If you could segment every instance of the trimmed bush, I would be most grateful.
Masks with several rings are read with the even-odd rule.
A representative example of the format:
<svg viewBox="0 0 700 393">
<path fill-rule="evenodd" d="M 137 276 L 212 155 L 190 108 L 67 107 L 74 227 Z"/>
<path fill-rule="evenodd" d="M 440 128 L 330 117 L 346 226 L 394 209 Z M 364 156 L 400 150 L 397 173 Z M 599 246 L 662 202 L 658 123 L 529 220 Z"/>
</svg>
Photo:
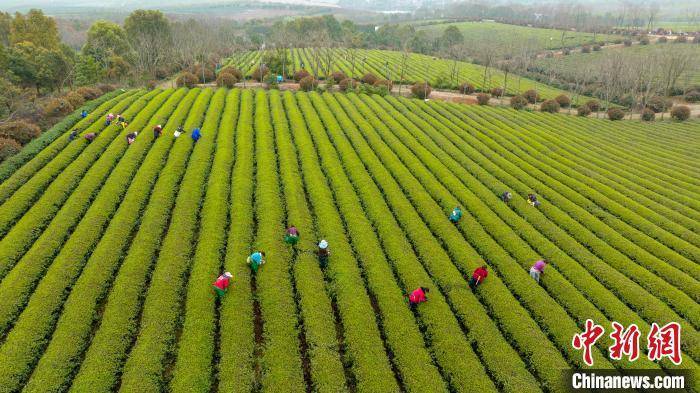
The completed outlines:
<svg viewBox="0 0 700 393">
<path fill-rule="evenodd" d="M 676 105 L 678 106 L 674 106 L 671 110 L 671 117 L 675 120 L 680 121 L 684 121 L 690 118 L 691 112 L 689 107 L 684 105 Z"/>
<path fill-rule="evenodd" d="M 475 92 L 475 88 L 474 85 L 465 82 L 460 85 L 459 88 L 460 93 L 468 95 L 468 94 L 472 94 Z"/>
<path fill-rule="evenodd" d="M 393 85 L 392 81 L 388 80 L 379 80 L 375 82 L 373 86 L 378 87 L 382 87 L 382 86 L 386 88 L 388 92 L 390 92 L 393 86 Z"/>
<path fill-rule="evenodd" d="M 156 80 L 151 79 L 146 82 L 146 88 L 149 90 L 154 90 L 158 85 L 158 81 Z"/>
<path fill-rule="evenodd" d="M 253 80 L 258 81 L 262 80 L 269 72 L 269 68 L 268 67 L 263 65 L 264 66 L 258 67 L 252 72 L 251 77 Z"/>
<path fill-rule="evenodd" d="M 232 88 L 233 88 L 238 81 L 232 73 L 220 73 L 217 77 L 216 82 L 217 86 L 221 87 Z"/>
<path fill-rule="evenodd" d="M 648 108 L 644 108 L 641 114 L 641 119 L 644 121 L 653 121 L 655 118 L 655 112 L 652 110 Z"/>
<path fill-rule="evenodd" d="M 219 72 L 219 75 L 223 74 L 223 73 L 232 75 L 233 76 L 239 81 L 243 79 L 243 75 L 241 71 L 237 68 L 233 66 L 228 66 L 224 68 Z"/>
<path fill-rule="evenodd" d="M 627 94 L 622 96 L 619 100 L 619 104 L 627 108 L 631 108 L 635 103 L 635 97 L 631 94 Z"/>
<path fill-rule="evenodd" d="M 66 115 L 74 110 L 73 106 L 72 106 L 68 100 L 61 98 L 56 98 L 50 100 L 44 107 L 44 113 L 48 116 L 62 116 Z"/>
<path fill-rule="evenodd" d="M 300 69 L 294 73 L 293 78 L 296 82 L 300 82 L 303 79 L 311 75 L 310 74 L 310 73 L 304 69 Z"/>
<path fill-rule="evenodd" d="M 593 52 L 594 51 L 601 51 L 602 49 L 601 45 L 599 45 L 597 44 L 592 47 Z"/>
<path fill-rule="evenodd" d="M 536 90 L 532 89 L 526 91 L 522 94 L 524 98 L 528 101 L 528 103 L 532 104 L 536 103 L 539 99 L 539 94 Z"/>
<path fill-rule="evenodd" d="M 341 91 L 347 91 L 348 89 L 352 90 L 356 88 L 359 84 L 360 83 L 351 78 L 346 78 L 339 83 L 339 87 Z"/>
<path fill-rule="evenodd" d="M 582 53 L 591 53 L 591 47 L 588 45 L 584 45 L 581 50 Z"/>
<path fill-rule="evenodd" d="M 215 81 L 216 77 L 214 70 L 208 67 L 203 67 L 200 65 L 196 65 L 191 70 L 194 75 L 196 75 L 200 83 L 205 83 Z"/>
<path fill-rule="evenodd" d="M 687 43 L 688 41 L 687 37 L 685 36 L 679 36 L 675 39 L 674 43 Z"/>
<path fill-rule="evenodd" d="M 589 116 L 592 112 L 589 106 L 585 105 L 582 105 L 577 108 L 577 114 L 580 116 L 584 117 Z"/>
<path fill-rule="evenodd" d="M 658 38 L 657 43 L 666 43 L 668 42 L 668 38 L 664 36 Z"/>
<path fill-rule="evenodd" d="M 41 130 L 40 127 L 30 122 L 22 120 L 15 121 L 9 122 L 0 125 L 0 137 L 13 139 L 23 145 L 27 143 L 41 134 Z"/>
<path fill-rule="evenodd" d="M 598 112 L 600 109 L 600 102 L 597 100 L 590 100 L 586 102 L 585 106 L 588 107 L 591 112 Z"/>
<path fill-rule="evenodd" d="M 490 99 L 490 95 L 485 93 L 478 93 L 476 96 L 478 104 L 481 105 L 488 105 Z"/>
<path fill-rule="evenodd" d="M 624 46 L 629 47 L 632 45 L 632 41 L 628 39 L 627 39 L 623 41 L 624 45 Z"/>
<path fill-rule="evenodd" d="M 566 49 L 562 50 L 562 54 L 565 56 L 566 56 L 570 55 L 571 51 L 569 48 L 564 48 Z"/>
<path fill-rule="evenodd" d="M 309 75 L 300 80 L 299 84 L 301 90 L 308 92 L 313 90 L 318 86 L 318 82 L 313 76 Z"/>
<path fill-rule="evenodd" d="M 429 83 L 423 82 L 418 82 L 411 87 L 411 91 L 414 97 L 422 99 L 425 99 L 429 97 L 432 91 L 432 89 Z"/>
<path fill-rule="evenodd" d="M 331 73 L 331 78 L 335 83 L 339 83 L 344 80 L 348 78 L 347 77 L 343 72 L 338 71 Z"/>
<path fill-rule="evenodd" d="M 189 72 L 182 72 L 176 79 L 176 85 L 179 87 L 185 87 L 192 88 L 196 85 L 199 80 L 195 75 Z"/>
<path fill-rule="evenodd" d="M 0 137 L 0 161 L 3 161 L 8 158 L 16 154 L 21 150 L 21 146 L 16 140 L 9 138 L 4 137 Z"/>
<path fill-rule="evenodd" d="M 687 93 L 686 92 L 685 98 L 687 102 L 695 103 L 700 102 L 700 90 L 693 90 Z"/>
<path fill-rule="evenodd" d="M 74 108 L 76 108 L 84 104 L 85 100 L 85 99 L 82 95 L 75 91 L 72 91 L 67 93 L 64 97 Z"/>
<path fill-rule="evenodd" d="M 571 99 L 567 95 L 561 94 L 554 99 L 559 105 L 560 107 L 564 108 L 568 108 L 571 104 Z"/>
<path fill-rule="evenodd" d="M 649 38 L 646 36 L 642 36 L 639 41 L 640 45 L 648 45 L 650 42 Z"/>
<path fill-rule="evenodd" d="M 528 102 L 523 96 L 518 95 L 516 96 L 511 97 L 510 102 L 510 106 L 515 109 L 518 110 L 525 108 L 527 106 Z"/>
<path fill-rule="evenodd" d="M 490 89 L 490 94 L 494 97 L 500 97 L 502 96 L 504 92 L 503 88 L 497 87 Z"/>
<path fill-rule="evenodd" d="M 558 113 L 560 109 L 560 104 L 555 100 L 547 100 L 542 103 L 540 107 L 540 111 L 550 113 Z"/>
<path fill-rule="evenodd" d="M 361 80 L 362 82 L 367 84 L 374 85 L 379 79 L 375 74 L 371 73 L 366 73 L 362 78 Z"/>
<path fill-rule="evenodd" d="M 692 43 L 693 42 L 695 44 L 700 44 L 700 35 L 696 35 L 693 39 Z"/>
<path fill-rule="evenodd" d="M 610 108 L 607 112 L 608 119 L 614 121 L 623 119 L 625 115 L 624 111 L 618 108 Z"/>
<path fill-rule="evenodd" d="M 655 96 L 650 98 L 646 105 L 646 107 L 657 113 L 665 112 L 667 110 L 672 106 L 672 102 L 664 97 L 659 96 Z"/>
</svg>

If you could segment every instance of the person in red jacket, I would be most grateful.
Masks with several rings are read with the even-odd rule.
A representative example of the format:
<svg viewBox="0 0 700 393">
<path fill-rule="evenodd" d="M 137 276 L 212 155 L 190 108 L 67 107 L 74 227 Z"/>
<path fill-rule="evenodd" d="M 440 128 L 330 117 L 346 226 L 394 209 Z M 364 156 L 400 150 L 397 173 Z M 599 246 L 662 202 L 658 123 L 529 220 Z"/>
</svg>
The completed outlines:
<svg viewBox="0 0 700 393">
<path fill-rule="evenodd" d="M 223 296 L 226 292 L 228 287 L 229 287 L 232 276 L 231 272 L 226 272 L 218 277 L 216 281 L 213 284 L 214 289 L 219 298 Z"/>
<path fill-rule="evenodd" d="M 488 276 L 487 265 L 482 265 L 484 266 L 479 267 L 474 271 L 472 276 L 469 280 L 469 286 L 473 292 L 479 284 Z"/>
<path fill-rule="evenodd" d="M 426 295 L 429 291 L 429 288 L 423 287 L 419 287 L 412 292 L 407 296 L 408 298 L 409 306 L 413 307 L 420 303 L 425 302 L 428 300 L 426 296 Z"/>
</svg>

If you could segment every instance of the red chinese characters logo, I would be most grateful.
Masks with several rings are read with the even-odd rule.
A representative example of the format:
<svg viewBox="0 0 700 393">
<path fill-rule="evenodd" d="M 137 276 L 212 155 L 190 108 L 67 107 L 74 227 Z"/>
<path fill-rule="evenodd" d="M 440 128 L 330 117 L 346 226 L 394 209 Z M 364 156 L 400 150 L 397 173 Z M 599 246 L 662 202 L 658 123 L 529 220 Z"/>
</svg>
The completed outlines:
<svg viewBox="0 0 700 393">
<path fill-rule="evenodd" d="M 640 332 L 638 327 L 634 324 L 631 325 L 625 330 L 623 325 L 617 322 L 613 322 L 612 324 L 614 331 L 609 336 L 614 340 L 614 344 L 609 347 L 610 358 L 614 360 L 622 360 L 623 355 L 627 355 L 630 361 L 635 361 L 639 356 L 639 342 Z"/>
<path fill-rule="evenodd" d="M 671 322 L 660 328 L 657 323 L 652 323 L 651 330 L 647 338 L 649 351 L 648 358 L 653 361 L 668 357 L 675 365 L 679 365 L 681 362 L 680 337 L 681 331 L 681 326 L 675 322 Z"/>
<path fill-rule="evenodd" d="M 591 348 L 595 343 L 604 333 L 604 329 L 601 325 L 596 325 L 592 320 L 588 319 L 585 324 L 585 331 L 582 333 L 574 335 L 572 342 L 573 347 L 578 350 L 584 349 L 583 358 L 585 363 L 589 366 L 593 366 L 593 360 Z"/>
<path fill-rule="evenodd" d="M 652 361 L 659 361 L 666 357 L 676 365 L 680 365 L 682 361 L 680 345 L 681 327 L 679 323 L 671 322 L 661 327 L 656 323 L 652 323 L 647 339 L 648 359 Z M 608 348 L 610 358 L 614 360 L 621 360 L 626 356 L 632 362 L 638 359 L 640 354 L 640 330 L 636 324 L 631 324 L 626 328 L 618 322 L 612 322 L 613 331 L 609 334 L 613 342 Z M 573 336 L 572 345 L 574 349 L 583 350 L 583 361 L 589 366 L 593 366 L 593 346 L 603 336 L 605 329 L 600 325 L 595 324 L 592 320 L 588 319 L 585 324 L 585 330 Z"/>
</svg>

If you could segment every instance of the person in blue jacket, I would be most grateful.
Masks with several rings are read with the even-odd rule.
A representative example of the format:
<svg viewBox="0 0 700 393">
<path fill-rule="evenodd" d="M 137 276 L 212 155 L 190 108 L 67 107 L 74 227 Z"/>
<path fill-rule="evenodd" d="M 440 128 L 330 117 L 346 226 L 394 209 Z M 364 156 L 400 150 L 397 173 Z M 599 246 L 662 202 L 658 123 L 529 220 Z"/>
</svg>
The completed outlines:
<svg viewBox="0 0 700 393">
<path fill-rule="evenodd" d="M 247 258 L 247 262 L 250 266 L 253 272 L 253 273 L 257 273 L 259 267 L 265 263 L 265 252 L 263 251 L 255 251 Z"/>
<path fill-rule="evenodd" d="M 191 136 L 195 143 L 196 142 L 201 138 L 201 132 L 199 128 L 195 128 L 192 133 Z"/>
<path fill-rule="evenodd" d="M 81 118 L 86 118 L 88 116 L 88 112 L 85 110 L 84 109 L 81 113 Z"/>
<path fill-rule="evenodd" d="M 462 216 L 462 212 L 460 208 L 461 207 L 455 207 L 449 217 L 449 219 L 452 223 L 456 223 L 460 220 Z"/>
</svg>

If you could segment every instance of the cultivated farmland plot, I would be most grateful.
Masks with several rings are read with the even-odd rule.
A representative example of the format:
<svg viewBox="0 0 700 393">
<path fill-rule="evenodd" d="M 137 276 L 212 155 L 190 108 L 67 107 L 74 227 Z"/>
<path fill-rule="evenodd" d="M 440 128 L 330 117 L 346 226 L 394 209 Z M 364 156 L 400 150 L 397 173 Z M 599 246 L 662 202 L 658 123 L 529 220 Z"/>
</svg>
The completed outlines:
<svg viewBox="0 0 700 393">
<path fill-rule="evenodd" d="M 446 28 L 452 26 L 457 27 L 469 43 L 488 42 L 494 46 L 494 50 L 501 54 L 507 53 L 515 48 L 526 45 L 532 49 L 539 52 L 547 50 L 576 47 L 581 45 L 602 42 L 609 42 L 623 38 L 619 35 L 599 34 L 592 33 L 522 26 L 486 21 L 477 22 L 432 23 L 416 27 L 416 29 L 425 31 L 432 36 L 436 37 L 442 34 Z"/>
<path fill-rule="evenodd" d="M 385 50 L 347 49 L 340 48 L 328 49 L 295 48 L 288 50 L 290 66 L 285 72 L 289 75 L 302 68 L 322 79 L 332 73 L 338 71 L 358 79 L 367 73 L 372 73 L 382 78 L 403 83 L 411 83 L 427 80 L 434 87 L 457 89 L 461 83 L 469 82 L 478 90 L 488 92 L 491 88 L 507 86 L 508 94 L 516 95 L 530 89 L 536 89 L 544 99 L 550 99 L 566 92 L 529 79 L 510 74 L 506 77 L 502 72 L 492 67 L 487 70 L 483 67 L 475 64 L 438 58 L 414 53 L 409 53 L 404 66 L 403 52 Z M 225 65 L 235 66 L 249 77 L 260 64 L 264 55 L 264 51 L 250 51 L 231 58 Z"/>
<path fill-rule="evenodd" d="M 100 113 L 79 123 L 83 132 L 100 132 L 95 141 L 67 140 L 69 126 L 41 151 L 26 153 L 0 186 L 0 392 L 249 392 L 402 392 L 562 392 L 567 388 L 561 370 L 588 367 L 571 342 L 590 319 L 610 330 L 612 321 L 640 327 L 642 347 L 652 324 L 680 323 L 682 363 L 648 359 L 644 351 L 636 361 L 610 359 L 608 332 L 592 348 L 593 368 L 622 373 L 631 369 L 696 369 L 700 356 L 700 176 L 700 124 L 618 122 L 381 96 L 215 89 L 130 91 L 101 101 L 95 112 L 123 112 L 131 121 L 128 127 L 105 126 Z M 211 284 L 223 270 L 233 273 L 232 287 L 218 301 Z M 430 288 L 429 301 L 409 309 L 403 296 L 419 286 Z M 487 263 L 490 275 L 474 292 L 466 285 L 473 269 Z M 313 252 L 322 237 L 331 244 L 329 266 L 321 268 Z M 244 260 L 254 250 L 265 250 L 267 263 L 254 275 Z M 539 284 L 529 276 L 529 266 L 542 257 L 550 262 Z M 293 224 L 301 231 L 301 241 L 294 248 L 282 242 L 285 228 Z M 454 206 L 461 206 L 465 216 L 455 225 L 446 219 Z M 528 193 L 537 192 L 541 205 L 535 209 L 525 199 Z M 195 127 L 204 135 L 196 144 L 189 135 Z M 140 131 L 134 143 L 128 146 L 125 134 Z M 507 204 L 499 196 L 508 189 L 515 197 Z M 163 135 L 154 140 L 154 125 L 163 124 Z M 176 139 L 172 133 L 181 125 L 188 132 Z"/>
<path fill-rule="evenodd" d="M 590 53 L 574 53 L 567 56 L 556 58 L 542 58 L 535 61 L 535 65 L 542 74 L 552 74 L 569 81 L 576 81 L 576 75 L 586 72 L 594 72 L 603 68 L 606 60 L 621 53 L 637 55 L 641 58 L 654 56 L 665 51 L 672 50 L 676 53 L 685 54 L 695 59 L 700 59 L 700 45 L 694 44 L 665 43 L 657 44 L 647 45 L 636 45 L 629 47 L 612 48 Z M 676 87 L 685 88 L 700 85 L 700 68 L 696 61 L 688 65 L 686 71 L 681 74 L 676 82 Z"/>
</svg>

